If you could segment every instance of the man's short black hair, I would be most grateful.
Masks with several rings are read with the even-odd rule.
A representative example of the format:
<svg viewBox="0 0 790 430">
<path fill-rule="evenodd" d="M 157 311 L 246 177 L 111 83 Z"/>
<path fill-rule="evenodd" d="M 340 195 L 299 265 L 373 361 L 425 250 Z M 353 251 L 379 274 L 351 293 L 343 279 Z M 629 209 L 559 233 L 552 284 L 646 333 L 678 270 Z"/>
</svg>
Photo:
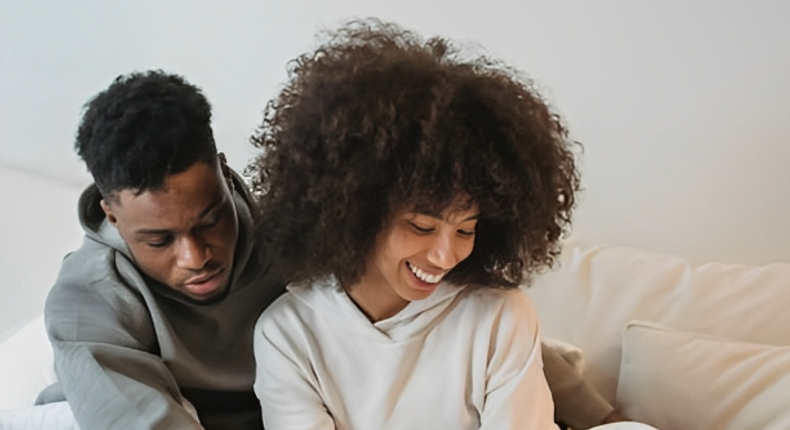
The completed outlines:
<svg viewBox="0 0 790 430">
<path fill-rule="evenodd" d="M 118 76 L 110 86 L 87 102 L 77 135 L 75 148 L 80 157 L 84 160 L 104 198 L 113 198 L 116 192 L 130 188 L 137 193 L 161 188 L 167 176 L 185 171 L 197 162 L 215 163 L 217 153 L 211 126 L 211 106 L 199 88 L 187 82 L 183 77 L 157 70 Z"/>
</svg>

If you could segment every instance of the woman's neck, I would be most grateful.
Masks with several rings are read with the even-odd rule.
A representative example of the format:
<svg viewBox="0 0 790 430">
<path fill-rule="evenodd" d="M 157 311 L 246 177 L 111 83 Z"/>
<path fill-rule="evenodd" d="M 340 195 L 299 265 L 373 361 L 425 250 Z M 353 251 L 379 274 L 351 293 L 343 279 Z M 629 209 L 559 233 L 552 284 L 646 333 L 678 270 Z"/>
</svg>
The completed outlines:
<svg viewBox="0 0 790 430">
<path fill-rule="evenodd" d="M 391 288 L 381 284 L 382 280 L 369 279 L 363 276 L 359 282 L 345 289 L 348 295 L 355 304 L 370 321 L 374 323 L 391 317 L 397 314 L 407 306 L 409 302 L 396 294 Z"/>
</svg>

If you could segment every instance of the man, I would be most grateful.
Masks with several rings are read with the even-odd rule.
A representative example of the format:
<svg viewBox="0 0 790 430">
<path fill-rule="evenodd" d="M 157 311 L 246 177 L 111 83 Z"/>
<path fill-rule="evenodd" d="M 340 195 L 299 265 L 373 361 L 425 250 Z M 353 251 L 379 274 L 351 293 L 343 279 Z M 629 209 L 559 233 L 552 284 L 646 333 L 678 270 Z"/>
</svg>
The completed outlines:
<svg viewBox="0 0 790 430">
<path fill-rule="evenodd" d="M 251 333 L 257 316 L 283 289 L 284 283 L 272 274 L 271 263 L 250 240 L 255 210 L 250 196 L 241 179 L 227 167 L 223 156 L 217 153 L 210 123 L 211 107 L 199 89 L 178 76 L 155 71 L 122 76 L 87 103 L 77 135 L 76 149 L 96 181 L 80 196 L 79 215 L 86 235 L 82 247 L 65 257 L 58 279 L 47 299 L 45 314 L 48 333 L 54 349 L 56 369 L 62 390 L 81 429 L 262 429 L 260 410 L 252 389 L 255 368 Z M 59 397 L 58 387 L 48 389 L 47 398 Z"/>
</svg>

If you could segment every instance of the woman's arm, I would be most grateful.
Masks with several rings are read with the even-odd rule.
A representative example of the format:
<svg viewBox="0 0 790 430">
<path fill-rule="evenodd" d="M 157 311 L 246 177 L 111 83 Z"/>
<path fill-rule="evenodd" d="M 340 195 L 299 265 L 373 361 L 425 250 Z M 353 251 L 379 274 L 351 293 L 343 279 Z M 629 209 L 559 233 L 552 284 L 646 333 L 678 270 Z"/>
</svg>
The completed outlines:
<svg viewBox="0 0 790 430">
<path fill-rule="evenodd" d="M 306 357 L 294 346 L 295 332 L 299 328 L 292 326 L 288 332 L 277 322 L 274 312 L 265 312 L 258 320 L 254 333 L 254 347 L 256 363 L 256 379 L 253 387 L 261 403 L 264 427 L 269 430 L 335 430 L 335 424 L 315 386 Z"/>
<path fill-rule="evenodd" d="M 499 320 L 494 326 L 489 356 L 486 397 L 481 417 L 481 430 L 502 430 L 506 429 L 533 430 L 555 429 L 552 397 L 543 372 L 539 334 L 539 327 L 535 311 L 526 295 L 518 291 L 509 291 L 498 316 Z"/>
</svg>

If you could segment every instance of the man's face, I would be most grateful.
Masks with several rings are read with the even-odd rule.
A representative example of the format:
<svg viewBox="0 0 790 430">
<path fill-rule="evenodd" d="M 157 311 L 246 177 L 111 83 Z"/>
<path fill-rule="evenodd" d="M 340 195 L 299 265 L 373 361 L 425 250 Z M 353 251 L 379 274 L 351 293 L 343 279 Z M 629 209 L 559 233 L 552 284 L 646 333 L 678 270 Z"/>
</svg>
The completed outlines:
<svg viewBox="0 0 790 430">
<path fill-rule="evenodd" d="M 126 189 L 117 193 L 115 199 L 102 200 L 101 205 L 110 223 L 114 224 L 127 244 L 137 265 L 146 275 L 195 300 L 204 301 L 221 294 L 228 286 L 233 266 L 235 248 L 238 232 L 236 213 L 228 180 L 223 175 L 220 163 L 214 166 L 199 161 L 182 173 L 171 175 L 166 178 L 162 189 L 135 194 L 134 190 Z"/>
</svg>

